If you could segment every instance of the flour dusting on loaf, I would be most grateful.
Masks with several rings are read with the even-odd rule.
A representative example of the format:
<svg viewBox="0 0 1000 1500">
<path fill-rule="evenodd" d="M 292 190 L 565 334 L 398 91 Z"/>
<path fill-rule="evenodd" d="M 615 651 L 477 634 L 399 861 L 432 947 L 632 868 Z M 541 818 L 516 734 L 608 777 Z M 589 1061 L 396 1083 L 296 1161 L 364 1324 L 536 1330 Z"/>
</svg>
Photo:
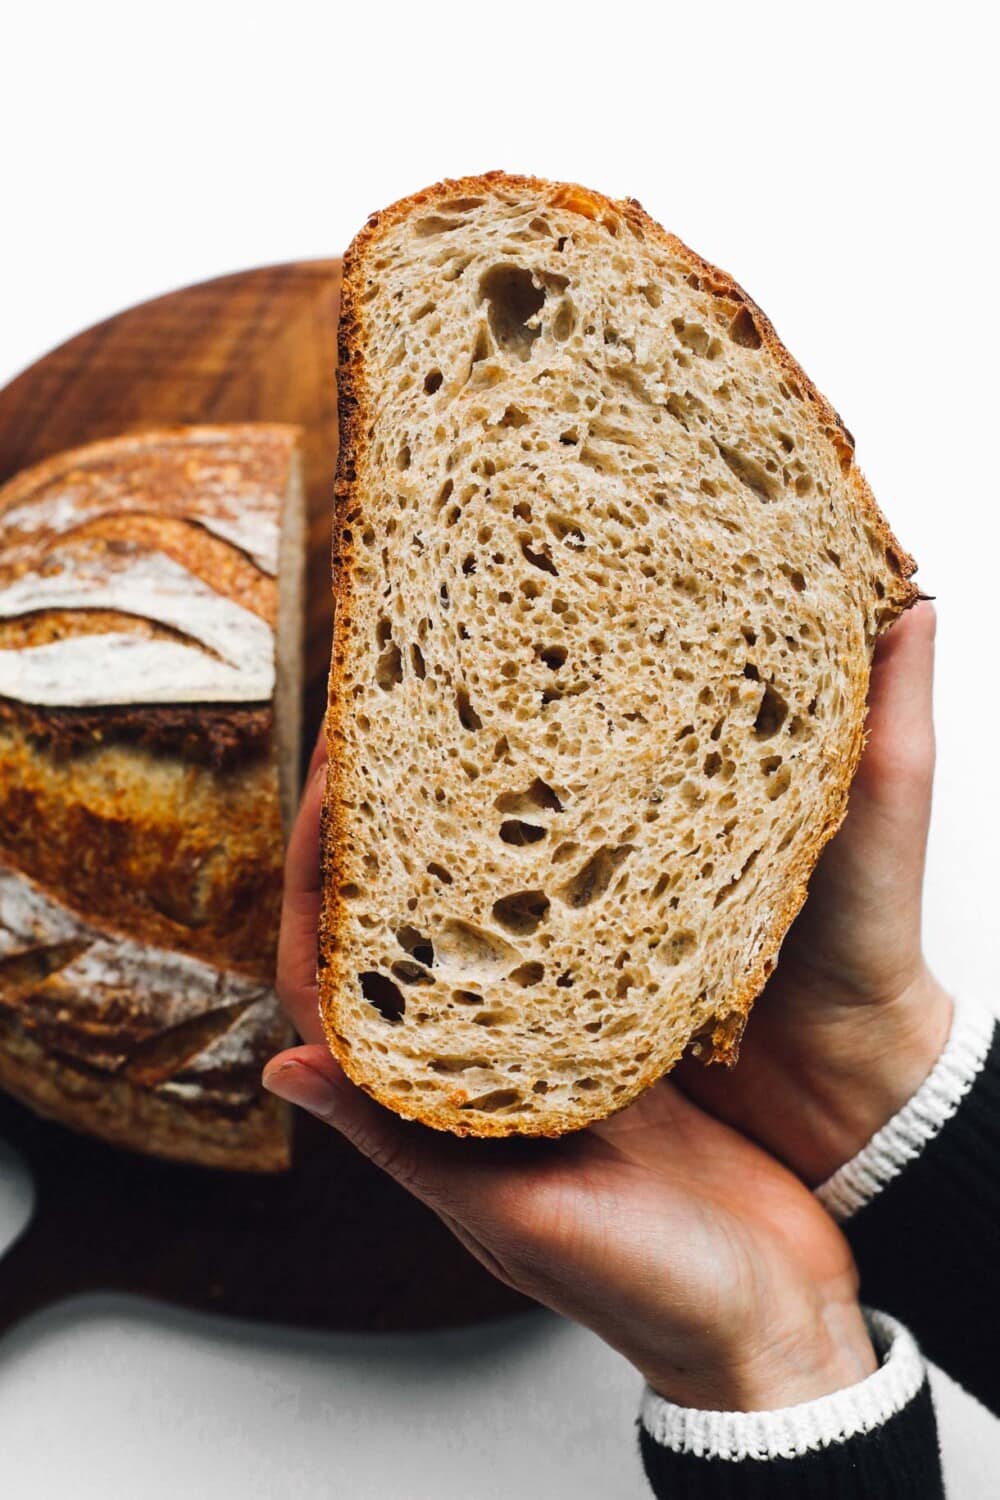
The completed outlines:
<svg viewBox="0 0 1000 1500">
<path fill-rule="evenodd" d="M 915 599 L 911 561 L 893 539 L 853 461 L 853 441 L 746 294 L 629 203 L 574 187 L 493 174 L 439 185 L 373 217 L 346 258 L 341 329 L 341 443 L 335 536 L 337 609 L 330 690 L 320 1002 L 330 1044 L 352 1077 L 397 1112 L 462 1134 L 561 1133 L 624 1106 L 694 1044 L 705 1057 L 732 1059 L 749 1006 L 765 981 L 821 848 L 839 824 L 861 745 L 870 658 L 877 634 Z"/>
<path fill-rule="evenodd" d="M 216 1166 L 268 1171 L 288 1164 L 286 1113 L 259 1088 L 260 1065 L 288 1036 L 273 987 L 283 844 L 297 786 L 302 665 L 303 504 L 296 428 L 254 425 L 157 430 L 110 440 L 50 459 L 0 488 L 0 1084 L 46 1115 L 136 1149 Z"/>
</svg>

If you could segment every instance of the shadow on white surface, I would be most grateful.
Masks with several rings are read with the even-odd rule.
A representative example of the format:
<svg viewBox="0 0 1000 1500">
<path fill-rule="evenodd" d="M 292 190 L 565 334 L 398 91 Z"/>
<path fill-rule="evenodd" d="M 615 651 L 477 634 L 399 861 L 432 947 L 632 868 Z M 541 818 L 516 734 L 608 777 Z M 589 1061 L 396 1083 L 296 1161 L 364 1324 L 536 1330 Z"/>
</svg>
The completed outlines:
<svg viewBox="0 0 1000 1500">
<path fill-rule="evenodd" d="M 20 1153 L 0 1139 L 0 1256 L 6 1253 L 25 1230 L 33 1214 L 35 1203 L 35 1190 L 30 1170 Z"/>
<path fill-rule="evenodd" d="M 314 1334 L 196 1315 L 117 1295 L 71 1299 L 16 1326 L 0 1344 L 0 1429 L 5 1493 L 39 1498 L 71 1494 L 78 1500 L 134 1495 L 146 1500 L 222 1500 L 306 1494 L 349 1500 L 508 1500 L 511 1495 L 552 1500 L 649 1500 L 637 1455 L 634 1425 L 640 1382 L 632 1367 L 587 1332 L 542 1311 L 465 1330 L 416 1335 Z M 937 1370 L 932 1374 L 950 1497 L 986 1500 L 1000 1464 L 1000 1424 Z"/>
<path fill-rule="evenodd" d="M 456 1332 L 417 1335 L 313 1334 L 191 1314 L 120 1296 L 92 1296 L 70 1300 L 20 1323 L 0 1344 L 0 1423 L 5 1493 L 38 1497 L 72 1494 L 75 1500 L 133 1494 L 145 1500 L 221 1500 L 311 1494 L 341 1500 L 508 1500 L 511 1495 L 559 1500 L 637 1500 L 650 1497 L 638 1463 L 634 1425 L 640 1381 L 629 1365 L 592 1335 L 543 1311 Z M 1000 1425 L 939 1371 L 933 1378 L 950 1496 L 986 1500 L 1000 1462 Z"/>
<path fill-rule="evenodd" d="M 648 1494 L 638 1460 L 634 1424 L 641 1381 L 629 1365 L 594 1337 L 544 1312 L 464 1330 L 414 1335 L 309 1334 L 190 1314 L 115 1295 L 72 1299 L 20 1323 L 0 1344 L 0 1437 L 6 1493 L 42 1497 L 71 1494 L 78 1500 L 140 1494 L 143 1500 L 200 1500 L 311 1494 L 355 1500 L 509 1500 L 510 1495 L 631 1500 Z"/>
</svg>

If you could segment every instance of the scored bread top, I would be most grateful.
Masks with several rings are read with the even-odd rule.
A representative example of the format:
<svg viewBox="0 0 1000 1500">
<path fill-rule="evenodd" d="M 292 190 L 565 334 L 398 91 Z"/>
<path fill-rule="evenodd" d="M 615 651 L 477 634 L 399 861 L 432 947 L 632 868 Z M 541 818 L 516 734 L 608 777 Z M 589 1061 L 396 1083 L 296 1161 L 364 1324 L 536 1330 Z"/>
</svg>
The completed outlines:
<svg viewBox="0 0 1000 1500">
<path fill-rule="evenodd" d="M 0 695 L 17 701 L 57 707 L 184 702 L 268 702 L 274 689 L 274 650 L 280 522 L 295 456 L 296 428 L 275 424 L 247 424 L 239 426 L 160 429 L 100 442 L 54 457 L 19 475 L 0 490 Z"/>
<path fill-rule="evenodd" d="M 283 856 L 282 819 L 295 800 L 301 694 L 304 521 L 297 428 L 278 424 L 242 424 L 230 427 L 179 427 L 129 434 L 52 457 L 0 487 L 0 1085 L 42 1113 L 125 1146 L 204 1164 L 266 1171 L 288 1165 L 289 1141 L 284 1110 L 260 1092 L 260 1065 L 288 1036 L 273 987 Z"/>
<path fill-rule="evenodd" d="M 704 1055 L 732 1060 L 749 1006 L 765 981 L 820 850 L 840 822 L 861 746 L 870 655 L 878 633 L 916 599 L 912 560 L 898 547 L 853 461 L 853 441 L 744 292 L 629 203 L 576 187 L 495 173 L 436 185 L 371 218 L 345 258 L 339 377 L 341 433 L 335 533 L 335 630 L 331 671 L 320 966 L 321 1009 L 330 1045 L 351 1076 L 397 1112 L 461 1134 L 561 1133 L 620 1108 L 673 1064 L 694 1038 Z"/>
</svg>

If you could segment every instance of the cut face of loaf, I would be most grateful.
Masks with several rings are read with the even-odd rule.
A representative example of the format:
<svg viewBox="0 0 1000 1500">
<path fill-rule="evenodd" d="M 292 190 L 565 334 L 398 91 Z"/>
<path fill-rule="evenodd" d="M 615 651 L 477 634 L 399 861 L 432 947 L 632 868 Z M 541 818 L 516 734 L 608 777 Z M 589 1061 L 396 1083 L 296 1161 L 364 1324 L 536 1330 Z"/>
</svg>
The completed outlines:
<svg viewBox="0 0 1000 1500">
<path fill-rule="evenodd" d="M 42 1113 L 133 1149 L 216 1166 L 266 1171 L 288 1165 L 285 1112 L 260 1089 L 260 1065 L 288 1035 L 272 988 L 283 862 L 282 819 L 294 804 L 298 776 L 304 538 L 297 430 L 279 424 L 164 429 L 125 436 L 55 456 L 0 488 L 0 1085 Z"/>
<path fill-rule="evenodd" d="M 915 599 L 911 560 L 899 550 L 854 463 L 851 438 L 740 288 L 654 224 L 639 208 L 574 187 L 496 174 L 439 185 L 375 216 L 350 248 L 342 302 L 335 634 L 328 720 L 330 763 L 324 826 L 325 898 L 320 957 L 321 1008 L 331 1046 L 352 1077 L 397 1112 L 462 1134 L 562 1133 L 624 1106 L 694 1044 L 702 1056 L 732 1060 L 749 1007 L 769 974 L 821 848 L 840 823 L 861 745 L 870 657 L 877 634 Z"/>
</svg>

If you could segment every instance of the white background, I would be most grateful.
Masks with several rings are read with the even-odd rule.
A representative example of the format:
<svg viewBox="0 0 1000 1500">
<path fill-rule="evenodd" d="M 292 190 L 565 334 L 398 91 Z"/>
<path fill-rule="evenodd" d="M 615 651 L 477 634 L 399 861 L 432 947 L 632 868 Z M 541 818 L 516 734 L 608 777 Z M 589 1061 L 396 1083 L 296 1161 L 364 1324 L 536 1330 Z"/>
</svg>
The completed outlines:
<svg viewBox="0 0 1000 1500">
<path fill-rule="evenodd" d="M 995 55 L 983 5 L 672 3 L 424 5 L 278 3 L 35 4 L 4 20 L 0 101 L 0 382 L 86 325 L 156 293 L 241 267 L 339 252 L 369 211 L 440 177 L 496 167 L 566 178 L 641 200 L 652 214 L 745 284 L 857 437 L 860 463 L 940 607 L 938 706 L 940 766 L 928 888 L 927 937 L 932 962 L 956 990 L 996 995 L 998 966 L 996 565 L 999 552 L 996 358 L 1000 296 L 996 211 Z M 116 1301 L 89 1300 L 33 1319 L 0 1346 L 0 1443 L 5 1493 L 36 1497 L 345 1495 L 373 1498 L 642 1495 L 632 1458 L 635 1376 L 590 1337 L 546 1318 L 495 1331 L 400 1341 L 274 1335 Z M 954 1495 L 983 1497 L 1000 1454 L 1000 1428 L 951 1391 L 942 1413 Z M 13 1233 L 28 1200 L 12 1167 L 0 1192 L 0 1232 Z"/>
</svg>

